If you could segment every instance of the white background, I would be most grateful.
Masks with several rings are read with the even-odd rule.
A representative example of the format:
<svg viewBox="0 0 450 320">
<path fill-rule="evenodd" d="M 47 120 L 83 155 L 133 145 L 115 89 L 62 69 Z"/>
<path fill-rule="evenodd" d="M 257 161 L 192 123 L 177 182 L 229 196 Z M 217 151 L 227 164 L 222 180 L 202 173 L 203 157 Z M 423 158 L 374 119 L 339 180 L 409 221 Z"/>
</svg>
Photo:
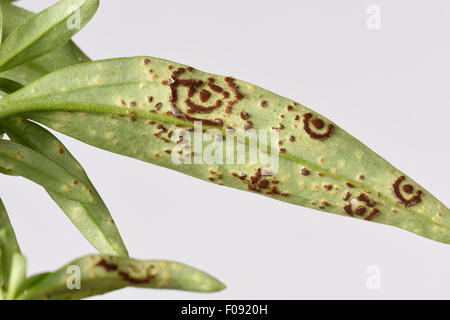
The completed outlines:
<svg viewBox="0 0 450 320">
<path fill-rule="evenodd" d="M 450 202 L 449 146 L 450 2 L 444 0 L 426 1 L 397 0 L 393 1 L 317 1 L 194 1 L 174 0 L 170 1 L 104 0 L 96 16 L 74 39 L 92 59 L 140 55 L 156 56 L 187 64 L 208 72 L 233 76 L 253 83 L 305 104 L 334 121 L 421 184 L 448 206 Z M 209 299 L 388 298 L 450 298 L 450 247 L 395 228 L 315 211 L 205 182 L 145 163 L 106 152 L 59 135 L 84 166 L 112 213 L 132 256 L 138 258 L 157 258 L 177 260 L 203 269 L 225 282 L 228 287 L 225 291 L 211 295 L 171 291 L 126 289 L 106 295 L 101 298 L 173 299 Z M 1 196 L 8 209 L 31 273 L 55 269 L 74 258 L 94 251 L 40 187 L 23 179 L 2 176 L 0 182 Z M 368 30 L 366 8 L 373 3 L 381 8 L 381 30 Z M 375 264 L 381 269 L 381 290 L 368 290 L 366 268 Z M 17 1 L 27 9 L 40 10 L 57 1 Z"/>
</svg>

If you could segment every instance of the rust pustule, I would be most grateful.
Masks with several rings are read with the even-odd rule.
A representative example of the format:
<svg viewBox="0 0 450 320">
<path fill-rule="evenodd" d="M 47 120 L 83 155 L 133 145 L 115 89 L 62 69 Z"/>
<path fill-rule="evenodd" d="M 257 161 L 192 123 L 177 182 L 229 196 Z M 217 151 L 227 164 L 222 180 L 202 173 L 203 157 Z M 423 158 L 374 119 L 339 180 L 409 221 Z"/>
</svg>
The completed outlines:
<svg viewBox="0 0 450 320">
<path fill-rule="evenodd" d="M 214 84 L 215 80 L 212 78 L 208 78 L 207 81 L 207 86 L 213 91 L 218 93 L 222 93 L 223 91 L 223 89 L 221 87 Z"/>
<path fill-rule="evenodd" d="M 324 120 L 319 119 L 315 118 L 317 119 L 313 119 L 312 118 L 311 123 L 315 128 L 321 130 L 319 129 L 323 129 L 324 125 L 325 125 L 323 121 Z"/>
<path fill-rule="evenodd" d="M 359 201 L 365 202 L 368 207 L 374 207 L 376 204 L 377 203 L 366 195 L 367 194 L 361 193 L 357 198 L 358 202 Z"/>
<path fill-rule="evenodd" d="M 103 257 L 95 266 L 98 267 L 102 267 L 108 272 L 110 272 L 118 270 L 118 266 L 117 265 L 112 263 L 108 263 Z"/>
<path fill-rule="evenodd" d="M 206 125 L 215 126 L 223 126 L 216 121 L 207 119 L 194 118 L 188 115 L 188 114 L 201 113 L 210 113 L 222 106 L 222 99 L 218 99 L 212 104 L 207 106 L 201 105 L 191 100 L 201 87 L 205 85 L 202 80 L 190 79 L 180 79 L 180 77 L 186 73 L 186 69 L 182 68 L 179 68 L 171 73 L 171 79 L 166 83 L 169 85 L 170 91 L 169 101 L 171 102 L 171 114 L 178 118 L 190 121 L 200 121 Z M 236 96 L 233 100 L 228 101 L 226 108 L 227 112 L 231 112 L 231 106 L 243 97 L 234 83 L 234 79 L 225 78 L 225 81 Z M 179 109 L 177 105 L 178 99 L 178 89 L 180 86 L 188 88 L 187 96 L 184 101 L 184 103 L 187 107 L 187 114 Z M 229 92 L 226 91 L 221 87 L 215 84 L 213 78 L 209 78 L 206 83 L 207 87 L 214 92 L 222 93 L 225 98 L 229 97 Z M 201 103 L 207 102 L 211 97 L 211 92 L 204 88 L 200 90 L 200 99 Z"/>
<path fill-rule="evenodd" d="M 301 169 L 301 175 L 306 176 L 310 175 L 311 171 L 304 167 Z"/>
<path fill-rule="evenodd" d="M 374 208 L 369 214 L 366 218 L 365 216 L 365 220 L 369 221 L 373 219 L 375 217 L 380 214 L 380 211 L 378 209 Z"/>
<path fill-rule="evenodd" d="M 200 92 L 200 101 L 203 103 L 208 101 L 211 96 L 211 92 L 207 90 L 203 89 Z"/>
<path fill-rule="evenodd" d="M 244 130 L 248 130 L 252 128 L 253 127 L 253 123 L 251 121 L 247 121 L 244 125 Z"/>
<path fill-rule="evenodd" d="M 400 176 L 394 183 L 392 186 L 393 192 L 396 197 L 406 206 L 404 207 L 409 207 L 420 202 L 421 202 L 421 197 L 423 193 L 421 190 L 417 190 L 415 195 L 407 199 L 403 196 L 400 190 L 400 184 L 406 179 L 405 176 Z M 411 191 L 409 187 L 407 189 L 411 194 L 414 190 L 414 188 L 410 185 L 406 185 L 411 187 L 412 189 Z"/>
<path fill-rule="evenodd" d="M 343 208 L 346 214 L 350 216 L 353 216 L 353 212 L 352 207 L 350 204 L 348 204 L 343 207 Z"/>
<path fill-rule="evenodd" d="M 248 120 L 249 116 L 249 114 L 247 112 L 243 111 L 241 111 L 240 114 L 241 119 L 244 120 Z"/>
<path fill-rule="evenodd" d="M 119 276 L 125 281 L 129 283 L 137 285 L 144 284 L 145 284 L 151 281 L 155 276 L 151 274 L 147 274 L 145 278 L 140 279 L 133 277 L 128 273 L 123 271 L 119 271 Z"/>
<path fill-rule="evenodd" d="M 231 111 L 232 106 L 240 100 L 244 98 L 244 97 L 240 91 L 239 91 L 238 87 L 235 83 L 235 81 L 234 79 L 230 77 L 226 77 L 225 80 L 232 92 L 234 93 L 235 97 L 234 99 L 228 102 L 226 112 L 228 113 L 232 112 Z"/>
<path fill-rule="evenodd" d="M 314 120 L 319 120 L 323 122 L 322 120 L 318 119 L 312 119 L 313 117 L 312 113 L 307 113 L 303 116 L 304 118 L 303 124 L 304 124 L 303 128 L 308 135 L 313 139 L 321 140 L 322 141 L 328 139 L 332 134 L 334 130 L 334 126 L 330 124 L 327 126 L 327 130 L 324 134 L 320 134 L 314 131 L 310 128 L 310 123 L 318 129 L 316 126 L 318 122 Z"/>
<path fill-rule="evenodd" d="M 356 214 L 360 216 L 362 216 L 366 211 L 366 207 L 362 206 L 358 206 L 355 210 L 355 214 Z"/>
<path fill-rule="evenodd" d="M 412 194 L 414 189 L 412 185 L 408 184 L 404 185 L 403 185 L 402 189 L 405 193 L 410 194 Z"/>
</svg>

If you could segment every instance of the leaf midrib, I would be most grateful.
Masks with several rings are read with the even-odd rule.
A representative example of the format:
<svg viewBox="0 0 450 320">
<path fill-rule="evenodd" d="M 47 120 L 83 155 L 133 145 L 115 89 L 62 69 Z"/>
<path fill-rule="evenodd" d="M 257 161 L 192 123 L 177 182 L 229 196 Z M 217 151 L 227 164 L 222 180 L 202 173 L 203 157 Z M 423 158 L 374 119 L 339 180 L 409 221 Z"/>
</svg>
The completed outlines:
<svg viewBox="0 0 450 320">
<path fill-rule="evenodd" d="M 141 110 L 136 110 L 126 107 L 122 107 L 106 105 L 92 104 L 75 102 L 61 101 L 35 101 L 31 100 L 23 100 L 17 103 L 26 106 L 41 106 L 41 109 L 29 110 L 27 111 L 63 111 L 86 112 L 85 107 L 88 105 L 92 107 L 114 108 L 118 110 L 127 111 L 126 114 L 130 111 L 136 111 L 136 118 L 146 119 L 170 123 L 184 127 L 192 127 L 192 122 L 181 120 L 177 118 L 160 113 L 153 113 Z M 361 184 L 357 181 L 353 179 L 334 174 L 330 171 L 304 159 L 288 153 L 279 153 L 280 158 L 307 166 L 319 171 L 326 175 L 343 182 L 350 182 L 358 189 L 363 192 L 374 194 L 379 194 L 374 190 Z M 380 192 L 379 198 L 383 199 L 387 203 L 399 209 L 421 218 L 434 225 L 450 231 L 450 227 L 434 221 L 431 217 L 421 214 L 399 204 L 392 200 L 383 193 Z M 221 128 L 205 125 L 204 127 L 208 129 L 215 129 L 220 130 L 223 136 L 226 137 L 226 131 Z M 117 112 L 98 112 L 104 114 L 111 114 L 117 116 Z M 73 106 L 72 110 L 67 110 L 67 105 Z M 270 146 L 267 146 L 267 152 L 271 152 Z M 58 109 L 49 108 L 53 105 Z M 88 113 L 94 113 L 96 112 L 88 111 Z M 259 142 L 257 144 L 259 149 L 260 147 Z M 244 143 L 248 144 L 247 139 Z"/>
</svg>

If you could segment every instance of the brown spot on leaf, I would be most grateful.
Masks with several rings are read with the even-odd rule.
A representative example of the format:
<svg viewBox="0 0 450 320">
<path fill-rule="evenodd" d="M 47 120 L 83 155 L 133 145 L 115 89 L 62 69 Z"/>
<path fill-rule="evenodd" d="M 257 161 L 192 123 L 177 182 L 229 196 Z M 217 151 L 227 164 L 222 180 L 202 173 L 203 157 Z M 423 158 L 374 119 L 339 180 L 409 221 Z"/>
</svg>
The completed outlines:
<svg viewBox="0 0 450 320">
<path fill-rule="evenodd" d="M 358 206 L 355 210 L 355 214 L 359 215 L 359 216 L 363 215 L 366 211 L 366 208 L 362 206 Z"/>
<path fill-rule="evenodd" d="M 301 170 L 301 175 L 306 176 L 310 175 L 311 172 L 306 168 L 304 166 Z"/>
<path fill-rule="evenodd" d="M 365 220 L 369 221 L 371 220 L 378 215 L 379 215 L 380 211 L 378 209 L 374 208 L 366 218 L 365 216 Z"/>
<path fill-rule="evenodd" d="M 418 190 L 417 190 L 415 195 L 407 199 L 401 194 L 400 188 L 400 184 L 406 179 L 404 176 L 400 176 L 394 183 L 392 187 L 393 189 L 394 195 L 407 207 L 411 206 L 420 202 L 421 202 L 422 191 Z M 410 185 L 409 184 L 405 186 L 409 186 L 413 189 L 411 191 L 409 187 L 407 187 L 407 190 L 411 192 L 411 194 L 414 190 L 414 188 Z M 409 193 L 404 190 L 404 189 L 402 190 L 406 192 L 407 193 Z"/>
</svg>

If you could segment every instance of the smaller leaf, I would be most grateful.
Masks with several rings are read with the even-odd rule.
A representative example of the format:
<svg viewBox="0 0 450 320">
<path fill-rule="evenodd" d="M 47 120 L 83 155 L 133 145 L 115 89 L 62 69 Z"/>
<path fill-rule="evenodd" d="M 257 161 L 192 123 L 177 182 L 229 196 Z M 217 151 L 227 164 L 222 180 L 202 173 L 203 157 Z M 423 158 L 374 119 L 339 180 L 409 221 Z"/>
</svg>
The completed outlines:
<svg viewBox="0 0 450 320">
<path fill-rule="evenodd" d="M 22 24 L 9 34 L 0 48 L 0 71 L 4 71 L 15 67 L 44 55 L 54 49 L 63 45 L 86 24 L 93 16 L 98 8 L 99 0 L 62 0 L 32 17 Z"/>
<path fill-rule="evenodd" d="M 88 255 L 71 262 L 57 271 L 47 276 L 20 295 L 20 299 L 80 299 L 95 295 L 104 293 L 130 286 L 144 288 L 171 289 L 201 292 L 216 292 L 226 288 L 221 282 L 206 273 L 180 263 L 167 261 L 151 260 L 138 260 L 112 256 Z M 72 267 L 79 267 L 80 275 L 80 289 L 68 290 L 68 284 L 74 284 L 77 273 L 69 271 L 78 269 Z"/>
<path fill-rule="evenodd" d="M 14 253 L 20 253 L 20 249 L 13 229 L 11 225 L 10 221 L 5 208 L 1 200 L 0 201 L 0 290 L 3 295 L 3 290 L 7 288 L 8 284 L 8 279 L 10 278 L 11 268 L 12 261 Z"/>
<path fill-rule="evenodd" d="M 11 271 L 8 283 L 7 300 L 13 300 L 19 292 L 19 290 L 25 281 L 26 279 L 26 275 L 27 265 L 26 260 L 19 252 L 15 252 L 12 258 Z"/>
<path fill-rule="evenodd" d="M 5 300 L 6 290 L 6 283 L 3 275 L 3 271 L 1 269 L 0 272 L 0 301 L 3 300 Z M 2 260 L 2 249 L 0 245 L 0 264 Z"/>
<path fill-rule="evenodd" d="M 30 289 L 41 281 L 48 276 L 52 274 L 49 272 L 45 272 L 43 273 L 36 274 L 34 275 L 29 277 L 23 282 L 21 286 L 17 291 L 17 296 L 25 291 Z"/>
<path fill-rule="evenodd" d="M 1 199 L 0 200 L 0 230 L 4 230 L 8 232 L 8 243 L 13 251 L 17 251 L 20 252 L 20 249 L 13 229 L 6 210 L 3 203 Z"/>
<path fill-rule="evenodd" d="M 91 194 L 91 190 L 61 166 L 29 148 L 16 143 L 4 140 L 0 140 L 0 167 L 3 173 L 7 172 L 9 175 L 22 176 L 42 186 L 47 189 L 70 199 L 83 202 L 93 203 L 95 200 Z"/>
<path fill-rule="evenodd" d="M 48 190 L 51 197 L 66 214 L 87 240 L 98 250 L 103 254 L 113 254 L 127 257 L 128 253 L 111 216 L 106 206 L 90 181 L 83 168 L 62 143 L 53 135 L 48 131 L 37 124 L 18 117 L 12 117 L 0 120 L 0 124 L 5 128 L 8 135 L 11 140 L 32 149 L 58 164 L 64 168 L 90 189 L 92 195 L 95 199 L 95 203 L 91 204 L 84 203 L 72 200 Z"/>
</svg>

